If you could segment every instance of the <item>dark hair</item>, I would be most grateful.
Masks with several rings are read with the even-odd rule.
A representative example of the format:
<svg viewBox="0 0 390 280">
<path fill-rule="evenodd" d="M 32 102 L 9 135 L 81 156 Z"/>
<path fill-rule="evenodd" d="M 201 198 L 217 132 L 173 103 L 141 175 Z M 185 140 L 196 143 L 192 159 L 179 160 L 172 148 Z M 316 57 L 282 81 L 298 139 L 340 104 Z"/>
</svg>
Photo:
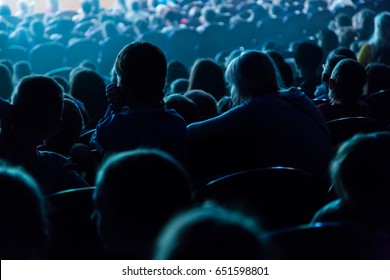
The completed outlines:
<svg viewBox="0 0 390 280">
<path fill-rule="evenodd" d="M 255 223 L 255 222 L 246 217 L 228 211 L 221 208 L 199 208 L 191 210 L 175 218 L 167 225 L 158 238 L 154 259 L 189 260 L 227 260 L 262 259 L 266 258 L 267 252 L 266 246 L 260 238 L 261 231 Z"/>
<path fill-rule="evenodd" d="M 307 42 L 302 42 L 297 45 L 294 51 L 294 56 L 297 66 L 303 68 L 310 70 L 316 70 L 320 65 L 322 61 L 323 52 L 321 48 L 317 45 L 313 43 Z"/>
<path fill-rule="evenodd" d="M 0 167 L 0 213 L 1 217 L 0 246 L 0 255 L 1 259 L 34 259 L 41 257 L 48 237 L 47 229 L 46 212 L 44 198 L 35 180 L 26 172 L 20 168 L 9 167 L 4 164 Z"/>
<path fill-rule="evenodd" d="M 15 121 L 14 125 L 25 129 L 28 128 L 37 132 L 45 134 L 49 132 L 60 120 L 63 108 L 63 92 L 61 86 L 52 78 L 44 76 L 29 76 L 24 78 L 23 78 L 17 87 L 12 97 L 12 103 L 15 108 Z"/>
<path fill-rule="evenodd" d="M 161 49 L 147 42 L 137 41 L 126 45 L 119 53 L 115 62 L 115 70 L 121 81 L 122 86 L 125 88 L 125 94 L 129 94 L 134 99 L 145 101 L 149 101 L 162 100 L 167 70 L 167 61 Z"/>
<path fill-rule="evenodd" d="M 188 90 L 202 90 L 210 94 L 217 100 L 226 95 L 226 89 L 223 70 L 214 60 L 210 59 L 197 59 L 191 69 L 189 80 L 189 85 Z"/>
<path fill-rule="evenodd" d="M 368 206 L 368 208 L 375 208 L 390 211 L 389 201 L 390 197 L 390 190 L 389 186 L 390 182 L 390 148 L 390 132 L 378 132 L 367 134 L 359 134 L 342 144 L 338 150 L 330 166 L 330 173 L 333 184 L 337 194 L 341 198 L 343 202 L 357 206 Z"/>
<path fill-rule="evenodd" d="M 14 88 L 13 85 L 12 78 L 11 74 L 6 65 L 0 63 L 0 97 L 6 100 L 9 100 L 12 94 Z"/>
<path fill-rule="evenodd" d="M 358 99 L 363 93 L 363 88 L 366 82 L 366 72 L 364 67 L 358 62 L 354 60 L 350 59 L 343 59 L 336 65 L 332 72 L 331 77 L 334 81 L 333 89 L 331 89 L 331 95 L 333 99 L 340 101 L 343 103 L 356 103 Z"/>
</svg>

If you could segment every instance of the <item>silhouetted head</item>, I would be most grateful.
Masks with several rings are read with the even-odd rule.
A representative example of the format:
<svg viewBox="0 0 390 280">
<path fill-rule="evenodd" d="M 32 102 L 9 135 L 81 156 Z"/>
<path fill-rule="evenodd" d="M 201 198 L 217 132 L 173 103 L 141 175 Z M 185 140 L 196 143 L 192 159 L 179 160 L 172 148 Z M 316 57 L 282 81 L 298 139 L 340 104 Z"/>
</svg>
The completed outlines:
<svg viewBox="0 0 390 280">
<path fill-rule="evenodd" d="M 307 42 L 302 42 L 297 45 L 294 51 L 294 56 L 296 64 L 298 68 L 298 69 L 311 72 L 315 72 L 319 67 L 321 65 L 323 53 L 322 48 L 317 45 L 313 43 Z"/>
<path fill-rule="evenodd" d="M 167 61 L 162 51 L 157 47 L 147 42 L 138 41 L 129 44 L 122 49 L 118 55 L 115 64 L 115 70 L 118 77 L 119 85 L 126 100 L 127 105 L 131 107 L 132 103 L 135 103 L 147 105 L 156 105 L 162 102 L 167 70 Z"/>
<path fill-rule="evenodd" d="M 86 109 L 88 114 L 88 118 L 87 125 L 92 128 L 96 125 L 98 121 L 104 114 L 107 108 L 106 91 L 105 93 L 106 88 L 104 80 L 95 72 L 91 70 L 83 69 L 79 69 L 71 74 L 69 85 L 69 94 L 73 97 L 81 101 L 84 105 Z"/>
<path fill-rule="evenodd" d="M 14 88 L 13 85 L 12 76 L 6 65 L 0 63 L 0 97 L 6 100 L 9 100 L 12 94 Z"/>
<path fill-rule="evenodd" d="M 379 63 L 371 63 L 366 67 L 367 77 L 367 81 L 365 89 L 365 94 L 368 94 L 378 92 L 382 90 L 385 90 L 390 89 L 390 66 L 388 65 L 383 64 Z"/>
<path fill-rule="evenodd" d="M 226 95 L 226 90 L 223 70 L 214 60 L 210 59 L 197 59 L 191 69 L 189 80 L 189 85 L 188 90 L 202 90 L 214 96 L 213 97 L 217 100 Z"/>
<path fill-rule="evenodd" d="M 225 75 L 227 80 L 231 85 L 231 92 L 234 103 L 239 104 L 245 100 L 249 100 L 265 93 L 274 93 L 280 90 L 277 75 L 276 68 L 271 58 L 266 54 L 256 51 L 247 51 L 249 52 L 244 52 L 239 56 L 231 61 L 227 68 Z"/>
<path fill-rule="evenodd" d="M 199 208 L 191 210 L 178 216 L 169 223 L 161 233 L 157 241 L 154 259 L 187 260 L 256 260 L 267 258 L 267 251 L 266 246 L 259 236 L 261 232 L 255 222 L 247 218 L 220 208 Z"/>
<path fill-rule="evenodd" d="M 0 239 L 0 259 L 36 259 L 41 257 L 47 240 L 47 230 L 45 205 L 43 196 L 35 180 L 28 174 L 20 168 L 9 167 L 3 164 L 0 167 L 0 218 L 1 222 Z"/>
<path fill-rule="evenodd" d="M 167 66 L 167 75 L 166 80 L 167 86 L 171 84 L 174 81 L 180 78 L 188 79 L 189 78 L 189 74 L 188 71 L 183 63 L 179 62 L 180 61 L 172 60 L 174 61 L 170 61 Z"/>
<path fill-rule="evenodd" d="M 192 100 L 197 106 L 199 110 L 200 118 L 200 119 L 204 120 L 213 117 L 217 114 L 218 110 L 217 109 L 217 102 L 215 98 L 210 94 L 202 90 L 190 90 L 184 94 L 184 96 Z"/>
<path fill-rule="evenodd" d="M 194 102 L 190 99 L 180 94 L 172 94 L 164 98 L 164 102 L 167 108 L 173 109 L 186 121 L 187 125 L 188 125 L 199 120 L 200 116 L 199 110 L 198 107 L 195 102 Z"/>
<path fill-rule="evenodd" d="M 332 72 L 331 77 L 329 81 L 330 96 L 331 100 L 335 103 L 354 104 L 358 102 L 358 98 L 363 94 L 363 88 L 366 82 L 366 72 L 364 67 L 358 62 L 354 60 L 350 59 L 342 59 L 335 67 Z"/>
<path fill-rule="evenodd" d="M 107 250 L 116 253 L 128 253 L 138 255 L 142 257 L 150 257 L 152 243 L 162 227 L 175 213 L 191 205 L 191 201 L 188 177 L 182 166 L 170 156 L 160 151 L 148 149 L 138 149 L 119 153 L 107 159 L 98 172 L 96 182 L 97 187 L 94 194 L 95 214 L 98 232 Z"/>
<path fill-rule="evenodd" d="M 385 11 L 380 13 L 376 15 L 374 20 L 375 24 L 374 33 L 372 39 L 372 40 L 377 46 L 377 48 L 381 48 L 390 45 L 390 27 L 389 29 L 390 23 L 390 13 L 389 11 Z"/>
<path fill-rule="evenodd" d="M 63 92 L 61 86 L 52 78 L 41 76 L 29 76 L 21 80 L 14 93 L 11 101 L 15 108 L 14 129 L 18 131 L 22 129 L 25 133 L 29 132 L 36 137 L 43 137 L 47 134 L 56 130 L 60 124 L 63 107 Z"/>
<path fill-rule="evenodd" d="M 65 98 L 61 124 L 58 130 L 54 133 L 45 139 L 45 143 L 46 147 L 45 150 L 49 150 L 64 155 L 68 155 L 71 148 L 78 140 L 83 127 L 83 118 L 80 110 L 76 103 L 69 99 Z"/>
<path fill-rule="evenodd" d="M 19 61 L 14 64 L 14 79 L 15 83 L 17 83 L 23 78 L 32 74 L 31 67 L 30 63 L 27 61 Z"/>
<path fill-rule="evenodd" d="M 379 132 L 369 134 L 360 134 L 355 136 L 340 146 L 335 157 L 332 162 L 330 168 L 331 179 L 337 194 L 345 203 L 360 207 L 373 208 L 389 212 L 390 208 L 389 202 L 390 198 L 390 132 Z"/>
</svg>

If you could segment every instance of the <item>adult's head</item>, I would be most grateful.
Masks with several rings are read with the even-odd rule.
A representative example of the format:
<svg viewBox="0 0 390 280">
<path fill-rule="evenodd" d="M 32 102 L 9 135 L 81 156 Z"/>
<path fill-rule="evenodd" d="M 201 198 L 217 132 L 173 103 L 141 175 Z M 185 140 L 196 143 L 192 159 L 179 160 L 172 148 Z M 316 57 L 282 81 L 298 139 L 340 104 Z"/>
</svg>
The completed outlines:
<svg viewBox="0 0 390 280">
<path fill-rule="evenodd" d="M 63 107 L 63 92 L 61 87 L 53 78 L 42 76 L 28 76 L 21 80 L 21 81 L 14 92 L 11 102 L 15 108 L 15 112 L 13 122 L 13 128 L 17 131 L 30 134 L 32 138 L 42 138 L 51 132 L 55 131 L 58 127 L 60 123 Z"/>
<path fill-rule="evenodd" d="M 189 211 L 175 218 L 167 225 L 158 238 L 154 259 L 192 260 L 190 259 L 206 260 L 227 260 L 262 259 L 267 258 L 267 250 L 264 243 L 259 236 L 261 232 L 255 222 L 238 214 L 219 208 L 198 208 Z"/>
<path fill-rule="evenodd" d="M 350 59 L 344 59 L 337 63 L 337 64 L 333 70 L 331 76 L 329 80 L 330 97 L 332 102 L 340 104 L 355 104 L 358 102 L 358 98 L 362 95 L 364 86 L 366 82 L 366 72 L 364 67 L 358 62 L 354 60 Z"/>
<path fill-rule="evenodd" d="M 138 149 L 119 153 L 107 159 L 98 172 L 96 182 L 97 187 L 94 194 L 94 201 L 96 206 L 95 213 L 98 232 L 107 250 L 114 253 L 134 254 L 140 257 L 149 257 L 152 244 L 163 225 L 177 212 L 189 206 L 191 202 L 188 177 L 180 164 L 170 156 L 160 151 L 147 149 Z"/>
<path fill-rule="evenodd" d="M 12 94 L 14 88 L 13 84 L 12 75 L 8 69 L 9 68 L 5 65 L 1 63 L 0 64 L 0 97 L 6 100 L 9 100 Z"/>
<path fill-rule="evenodd" d="M 298 70 L 302 71 L 303 72 L 308 72 L 315 73 L 320 65 L 321 65 L 323 54 L 322 48 L 313 43 L 309 42 L 302 42 L 297 45 L 294 51 L 294 56 L 295 60 Z"/>
<path fill-rule="evenodd" d="M 131 107 L 134 105 L 156 106 L 162 102 L 167 70 L 167 61 L 162 51 L 157 47 L 147 42 L 138 41 L 129 44 L 120 51 L 115 62 L 115 71 L 119 80 L 118 82 L 124 96 L 125 103 Z"/>
<path fill-rule="evenodd" d="M 378 132 L 369 134 L 360 134 L 355 136 L 343 144 L 341 146 L 331 164 L 330 171 L 331 178 L 336 192 L 343 202 L 354 206 L 379 209 L 389 212 L 390 208 L 389 204 L 390 196 L 390 174 L 388 171 L 390 167 L 390 133 L 386 132 Z"/>
<path fill-rule="evenodd" d="M 189 85 L 188 90 L 192 90 L 196 89 L 205 91 L 213 95 L 216 100 L 218 100 L 226 95 L 226 89 L 223 70 L 214 60 L 210 59 L 198 59 L 192 66 L 190 75 L 189 80 Z"/>
<path fill-rule="evenodd" d="M 238 104 L 246 100 L 249 100 L 265 93 L 275 93 L 280 89 L 275 65 L 270 57 L 263 53 L 256 51 L 247 51 L 249 52 L 244 52 L 239 56 L 232 60 L 228 66 L 225 75 L 227 80 L 231 85 L 231 90 L 234 103 Z"/>
<path fill-rule="evenodd" d="M 382 90 L 386 90 L 390 89 L 390 66 L 388 65 L 383 64 L 379 63 L 371 63 L 366 67 L 367 77 L 367 81 L 365 89 L 365 94 L 368 94 L 377 92 Z"/>
<path fill-rule="evenodd" d="M 379 49 L 390 45 L 390 12 L 386 11 L 387 12 L 382 12 L 375 16 L 374 23 L 375 21 L 374 35 L 373 33 L 372 41 L 377 47 Z"/>
<path fill-rule="evenodd" d="M 106 88 L 104 80 L 94 71 L 80 68 L 79 69 L 71 73 L 70 77 L 69 88 L 69 94 L 82 102 L 86 109 L 88 114 L 88 120 L 86 120 L 86 125 L 90 128 L 94 128 L 99 120 L 104 114 L 108 104 L 107 103 L 106 96 L 105 92 Z"/>
<path fill-rule="evenodd" d="M 10 167 L 3 164 L 0 167 L 0 218 L 1 222 L 0 237 L 0 255 L 1 259 L 34 259 L 41 258 L 47 237 L 46 213 L 43 195 L 34 179 L 22 169 Z"/>
</svg>

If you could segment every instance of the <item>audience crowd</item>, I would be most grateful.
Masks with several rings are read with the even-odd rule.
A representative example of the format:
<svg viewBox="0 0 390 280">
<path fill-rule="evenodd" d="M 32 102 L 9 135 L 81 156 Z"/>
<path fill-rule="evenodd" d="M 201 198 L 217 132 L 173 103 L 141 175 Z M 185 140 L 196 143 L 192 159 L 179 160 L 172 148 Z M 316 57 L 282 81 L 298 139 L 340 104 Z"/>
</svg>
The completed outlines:
<svg viewBox="0 0 390 280">
<path fill-rule="evenodd" d="M 0 221 L 0 255 L 2 259 L 390 259 L 390 1 L 384 0 L 259 0 L 167 0 L 119 0 L 110 7 L 102 8 L 98 0 L 81 0 L 78 11 L 61 10 L 59 1 L 53 0 L 45 13 L 37 13 L 32 5 L 20 0 L 17 12 L 0 2 Z"/>
</svg>

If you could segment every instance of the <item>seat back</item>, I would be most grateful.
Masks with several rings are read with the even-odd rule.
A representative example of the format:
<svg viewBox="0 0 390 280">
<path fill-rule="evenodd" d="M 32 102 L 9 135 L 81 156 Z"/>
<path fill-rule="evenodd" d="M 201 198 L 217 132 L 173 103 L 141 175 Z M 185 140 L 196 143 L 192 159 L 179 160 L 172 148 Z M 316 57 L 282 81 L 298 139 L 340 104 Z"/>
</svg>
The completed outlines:
<svg viewBox="0 0 390 280">
<path fill-rule="evenodd" d="M 157 46 L 158 47 L 166 54 L 167 53 L 168 39 L 167 35 L 158 30 L 154 30 L 142 34 L 136 39 L 141 40 L 142 40 L 150 43 Z"/>
<path fill-rule="evenodd" d="M 383 90 L 366 96 L 362 98 L 362 101 L 369 105 L 369 106 L 374 118 L 384 123 L 385 124 L 390 124 L 390 89 L 388 90 Z"/>
<path fill-rule="evenodd" d="M 63 63 L 64 59 L 65 49 L 63 45 L 58 43 L 52 42 L 45 43 L 39 44 L 32 48 L 29 53 L 29 61 L 31 65 L 32 72 L 38 74 L 44 74 L 54 69 L 58 68 L 63 67 Z"/>
<path fill-rule="evenodd" d="M 386 130 L 386 126 L 382 123 L 375 119 L 366 117 L 349 117 L 347 118 L 342 118 L 334 120 L 327 122 L 327 124 L 331 137 L 333 144 L 336 146 L 349 139 L 358 133 L 369 133 L 373 132 Z"/>
<path fill-rule="evenodd" d="M 94 224 L 91 219 L 94 208 L 92 198 L 94 187 L 86 187 L 88 188 L 70 189 L 53 194 L 47 197 L 49 208 L 49 219 L 51 227 L 51 240 L 49 254 L 49 259 L 98 259 L 101 255 L 103 250 L 96 232 Z"/>
<path fill-rule="evenodd" d="M 271 167 L 269 168 L 256 169 L 236 173 L 221 177 L 208 183 L 202 188 L 195 192 L 195 197 L 198 202 L 203 202 L 209 200 L 216 202 L 230 209 L 243 211 L 249 214 L 260 218 L 261 222 L 266 229 L 276 229 L 310 222 L 314 213 L 328 201 L 328 196 L 326 190 L 320 187 L 320 180 L 308 172 L 298 169 L 286 167 Z"/>
<path fill-rule="evenodd" d="M 9 60 L 13 64 L 19 61 L 27 61 L 28 59 L 28 53 L 27 49 L 21 46 L 19 46 L 11 45 L 9 48 L 4 50 L 0 51 L 0 59 L 5 59 Z"/>
<path fill-rule="evenodd" d="M 342 223 L 331 223 L 318 223 L 310 225 L 303 225 L 271 232 L 265 235 L 276 251 L 274 258 L 279 259 L 288 260 L 292 259 L 297 260 L 335 260 L 346 259 L 350 260 L 363 259 L 388 259 L 390 256 L 389 238 L 385 235 L 379 232 L 366 228 L 362 225 Z"/>
</svg>

